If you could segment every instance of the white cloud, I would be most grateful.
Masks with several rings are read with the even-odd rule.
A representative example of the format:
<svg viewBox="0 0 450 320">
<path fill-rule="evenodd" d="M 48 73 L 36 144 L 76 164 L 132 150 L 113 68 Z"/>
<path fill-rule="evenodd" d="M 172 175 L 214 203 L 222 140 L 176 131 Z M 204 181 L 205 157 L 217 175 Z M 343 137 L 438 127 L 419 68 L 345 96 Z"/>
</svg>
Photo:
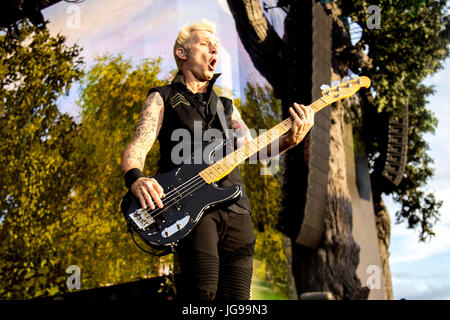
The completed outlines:
<svg viewBox="0 0 450 320">
<path fill-rule="evenodd" d="M 443 180 L 442 177 L 435 177 L 428 187 L 426 192 L 432 192 L 438 200 L 443 200 L 443 205 L 440 210 L 440 219 L 432 230 L 437 235 L 427 242 L 419 242 L 419 230 L 415 230 L 406 228 L 406 223 L 396 224 L 395 213 L 400 207 L 389 198 L 384 198 L 386 204 L 388 208 L 391 218 L 391 240 L 390 253 L 391 251 L 390 261 L 391 265 L 406 262 L 416 261 L 433 257 L 435 255 L 447 252 L 450 256 L 450 203 L 448 200 L 450 193 L 450 186 L 447 180 Z M 450 169 L 444 166 L 447 175 Z M 440 169 L 436 172 L 440 173 Z"/>
<path fill-rule="evenodd" d="M 409 274 L 408 277 L 404 278 L 393 276 L 392 278 L 394 290 L 394 298 L 397 299 L 420 300 L 439 300 L 450 299 L 450 284 L 448 281 L 443 283 L 442 282 L 434 281 L 432 280 L 437 280 L 437 278 L 431 279 L 428 277 L 421 278 L 415 277 L 411 274 Z M 440 275 L 445 277 L 446 275 Z"/>
</svg>

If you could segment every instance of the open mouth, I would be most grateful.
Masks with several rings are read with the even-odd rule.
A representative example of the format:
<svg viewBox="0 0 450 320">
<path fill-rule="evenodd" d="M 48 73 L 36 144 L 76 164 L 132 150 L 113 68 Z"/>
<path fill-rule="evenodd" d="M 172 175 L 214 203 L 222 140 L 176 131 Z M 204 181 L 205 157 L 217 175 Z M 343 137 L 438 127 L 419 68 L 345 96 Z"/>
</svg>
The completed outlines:
<svg viewBox="0 0 450 320">
<path fill-rule="evenodd" d="M 214 70 L 216 65 L 217 61 L 214 57 L 209 63 L 209 67 L 213 70 Z"/>
</svg>

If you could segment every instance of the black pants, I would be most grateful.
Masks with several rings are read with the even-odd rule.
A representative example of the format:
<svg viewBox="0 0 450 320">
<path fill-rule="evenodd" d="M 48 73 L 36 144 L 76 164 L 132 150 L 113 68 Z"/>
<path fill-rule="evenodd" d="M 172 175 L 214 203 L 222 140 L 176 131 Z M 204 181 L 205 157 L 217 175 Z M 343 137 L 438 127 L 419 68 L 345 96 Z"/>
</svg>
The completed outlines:
<svg viewBox="0 0 450 320">
<path fill-rule="evenodd" d="M 250 296 L 250 288 L 252 276 L 255 239 L 250 214 L 238 214 L 220 209 L 205 214 L 195 229 L 184 239 L 180 243 L 177 248 L 177 255 L 180 265 L 181 272 L 180 277 L 176 284 L 177 298 L 181 300 L 248 300 Z"/>
</svg>

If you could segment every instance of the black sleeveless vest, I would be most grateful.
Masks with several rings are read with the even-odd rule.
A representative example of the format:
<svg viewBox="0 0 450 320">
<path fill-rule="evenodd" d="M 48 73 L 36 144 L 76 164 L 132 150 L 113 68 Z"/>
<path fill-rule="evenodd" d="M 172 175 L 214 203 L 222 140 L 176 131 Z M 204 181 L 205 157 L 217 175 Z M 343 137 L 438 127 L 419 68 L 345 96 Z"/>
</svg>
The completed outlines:
<svg viewBox="0 0 450 320">
<path fill-rule="evenodd" d="M 213 90 L 214 83 L 220 74 L 215 74 L 208 87 L 206 94 L 195 94 L 187 88 L 183 82 L 182 75 L 180 71 L 171 83 L 166 86 L 151 88 L 148 95 L 156 91 L 160 93 L 164 102 L 164 116 L 162 126 L 158 136 L 160 148 L 159 172 L 163 173 L 172 170 L 180 164 L 173 164 L 171 154 L 173 148 L 181 142 L 172 140 L 172 133 L 177 129 L 185 129 L 190 135 L 190 137 L 194 137 L 194 122 L 198 127 L 201 123 L 201 130 L 202 136 L 204 131 L 211 128 L 220 130 L 223 135 L 223 130 L 217 112 L 217 104 L 219 98 Z M 244 190 L 242 196 L 234 203 L 228 204 L 224 206 L 235 213 L 244 214 L 251 214 L 251 211 L 248 198 Z M 220 181 L 219 185 L 225 187 L 237 184 L 243 186 L 238 167 L 236 167 L 229 175 Z M 228 124 L 231 118 L 231 114 L 233 110 L 232 101 L 224 97 L 220 97 L 225 110 L 225 114 Z M 198 146 L 191 140 L 191 152 Z M 204 97 L 209 101 L 203 101 Z"/>
</svg>

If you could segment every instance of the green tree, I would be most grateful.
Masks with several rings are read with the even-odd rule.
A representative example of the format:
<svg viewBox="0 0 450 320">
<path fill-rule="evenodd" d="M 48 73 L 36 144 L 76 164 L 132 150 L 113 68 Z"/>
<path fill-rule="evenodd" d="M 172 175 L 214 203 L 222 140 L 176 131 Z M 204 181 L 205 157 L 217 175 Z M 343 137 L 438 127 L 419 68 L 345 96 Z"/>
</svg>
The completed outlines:
<svg viewBox="0 0 450 320">
<path fill-rule="evenodd" d="M 375 1 L 361 0 L 320 1 L 332 22 L 332 71 L 342 77 L 347 75 L 348 69 L 372 79 L 372 87 L 362 95 L 362 117 L 353 119 L 355 126 L 361 129 L 360 136 L 370 161 L 375 211 L 383 211 L 382 194 L 391 194 L 402 207 L 397 213 L 398 221 L 407 221 L 410 228 L 420 228 L 420 241 L 433 236 L 432 226 L 438 219 L 441 202 L 423 191 L 433 172 L 431 168 L 432 161 L 427 154 L 428 145 L 423 139 L 423 134 L 434 131 L 437 121 L 430 111 L 425 108 L 426 98 L 433 91 L 421 89 L 424 78 L 440 69 L 443 61 L 449 54 L 449 18 L 445 0 L 427 0 L 401 1 L 383 0 Z M 307 101 L 311 100 L 309 83 L 311 72 L 311 32 L 312 7 L 311 3 L 300 1 L 278 1 L 278 5 L 288 11 L 284 23 L 284 35 L 281 39 L 264 15 L 258 0 L 228 0 L 241 39 L 255 66 L 270 83 L 283 104 L 285 115 L 292 101 Z M 394 186 L 382 176 L 386 151 L 386 134 L 388 130 L 388 119 L 398 117 L 406 104 L 409 108 L 410 122 L 420 126 L 409 129 L 408 158 L 404 177 L 400 187 Z M 351 41 L 349 27 L 351 20 L 363 30 L 361 38 L 354 46 Z M 370 16 L 375 13 L 369 10 L 370 5 L 377 5 L 380 10 L 380 28 L 367 22 L 377 22 Z M 424 116 L 425 122 L 410 117 Z M 420 155 L 420 159 L 412 155 Z"/>
<path fill-rule="evenodd" d="M 1 206 L 0 219 L 0 298 L 26 298 L 57 293 L 65 279 L 65 266 L 61 264 L 57 243 L 66 236 L 63 231 L 71 222 L 61 217 L 71 202 L 71 188 L 74 177 L 80 169 L 80 165 L 71 159 L 74 138 L 78 133 L 76 124 L 71 117 L 58 111 L 56 100 L 62 95 L 68 93 L 72 82 L 78 80 L 82 76 L 80 50 L 78 46 L 67 47 L 63 36 L 59 35 L 52 37 L 45 28 L 37 28 L 24 21 L 19 23 L 18 32 L 14 37 L 4 31 L 0 36 L 0 133 L 2 138 L 0 144 L 0 169 L 2 173 L 0 180 L 0 200 Z"/>
<path fill-rule="evenodd" d="M 74 142 L 76 162 L 83 164 L 83 171 L 77 175 L 73 190 L 74 196 L 66 215 L 74 217 L 73 223 L 77 231 L 71 235 L 67 244 L 70 249 L 65 253 L 67 263 L 80 265 L 82 273 L 82 288 L 86 289 L 113 283 L 127 282 L 144 277 L 157 276 L 160 263 L 170 263 L 171 256 L 159 259 L 143 252 L 135 245 L 127 231 L 126 223 L 120 211 L 120 201 L 126 191 L 120 167 L 122 151 L 131 140 L 135 130 L 143 103 L 150 87 L 163 85 L 167 82 L 158 80 L 157 76 L 160 71 L 160 59 L 146 60 L 136 65 L 120 56 L 112 57 L 102 56 L 97 59 L 96 63 L 87 73 L 82 82 L 81 95 L 79 103 L 81 110 L 80 134 Z M 159 144 L 156 143 L 146 158 L 145 175 L 152 175 L 156 173 L 159 156 Z"/>
<path fill-rule="evenodd" d="M 362 96 L 362 115 L 353 119 L 357 136 L 361 137 L 372 170 L 371 177 L 376 211 L 384 209 L 381 194 L 391 194 L 394 200 L 400 204 L 401 208 L 396 214 L 398 222 L 406 221 L 409 227 L 419 229 L 419 239 L 423 241 L 435 235 L 431 227 L 438 221 L 439 212 L 442 202 L 436 199 L 432 193 L 427 193 L 423 190 L 433 174 L 433 161 L 427 153 L 429 146 L 422 136 L 426 133 L 434 133 L 437 123 L 437 119 L 430 110 L 426 108 L 426 98 L 435 90 L 422 84 L 423 79 L 441 69 L 445 58 L 449 56 L 450 32 L 449 18 L 446 8 L 446 1 L 440 0 L 393 1 L 381 0 L 377 3 L 380 10 L 380 29 L 372 28 L 368 22 L 371 13 L 367 10 L 371 3 L 363 0 L 353 1 L 342 0 L 337 3 L 342 11 L 341 18 L 349 17 L 362 28 L 361 38 L 355 45 L 351 45 L 348 36 L 336 44 L 337 59 L 343 62 L 343 66 L 372 78 L 371 90 Z M 409 107 L 408 118 L 409 122 L 407 160 L 405 171 L 400 186 L 395 186 L 382 176 L 387 148 L 388 120 L 401 116 L 405 106 Z"/>
<path fill-rule="evenodd" d="M 282 201 L 281 181 L 282 175 L 282 165 L 271 162 L 266 165 L 260 162 L 256 164 L 247 161 L 240 169 L 245 189 L 248 196 L 252 210 L 252 219 L 254 226 L 256 239 L 255 252 L 255 258 L 261 262 L 260 270 L 256 270 L 256 274 L 269 282 L 279 293 L 288 296 L 288 263 L 283 240 L 283 236 L 276 228 L 279 213 L 281 209 Z M 234 104 L 240 111 L 243 119 L 249 128 L 256 130 L 256 134 L 261 134 L 259 130 L 270 129 L 281 121 L 281 102 L 274 97 L 272 88 L 248 84 L 245 90 L 245 104 L 241 103 L 240 99 L 235 99 Z"/>
</svg>

